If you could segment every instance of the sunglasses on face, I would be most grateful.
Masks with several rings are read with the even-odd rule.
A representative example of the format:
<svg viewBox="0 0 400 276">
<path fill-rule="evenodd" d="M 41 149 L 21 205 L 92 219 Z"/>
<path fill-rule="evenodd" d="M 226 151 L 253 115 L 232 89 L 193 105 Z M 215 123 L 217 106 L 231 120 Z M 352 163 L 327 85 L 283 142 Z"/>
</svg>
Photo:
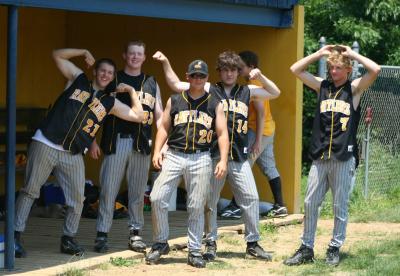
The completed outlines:
<svg viewBox="0 0 400 276">
<path fill-rule="evenodd" d="M 190 78 L 195 79 L 203 79 L 207 77 L 207 75 L 199 73 L 197 73 L 189 75 Z"/>
</svg>

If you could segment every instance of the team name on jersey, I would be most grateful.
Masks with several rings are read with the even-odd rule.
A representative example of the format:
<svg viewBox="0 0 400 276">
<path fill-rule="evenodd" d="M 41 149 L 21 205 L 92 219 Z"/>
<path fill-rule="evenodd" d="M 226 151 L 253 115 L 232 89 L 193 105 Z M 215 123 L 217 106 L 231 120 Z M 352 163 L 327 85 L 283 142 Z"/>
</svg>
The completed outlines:
<svg viewBox="0 0 400 276">
<path fill-rule="evenodd" d="M 99 99 L 95 98 L 94 98 L 92 102 L 89 105 L 90 110 L 94 113 L 98 121 L 101 122 L 107 114 L 105 107 L 102 104 Z"/>
<path fill-rule="evenodd" d="M 154 109 L 155 101 L 155 97 L 154 97 L 150 94 L 142 91 L 138 91 L 137 93 L 139 100 L 140 101 L 142 105 L 146 105 L 152 109 Z"/>
<path fill-rule="evenodd" d="M 81 91 L 80 89 L 75 89 L 75 90 L 69 98 L 73 100 L 76 100 L 82 103 L 85 103 L 87 99 L 89 99 L 91 95 L 90 93 L 85 91 Z"/>
<path fill-rule="evenodd" d="M 320 108 L 320 113 L 331 112 L 336 112 L 344 114 L 348 116 L 350 115 L 350 104 L 346 102 L 341 100 L 332 99 L 329 99 L 321 101 Z"/>
<path fill-rule="evenodd" d="M 232 112 L 238 113 L 242 115 L 247 118 L 248 114 L 248 106 L 244 103 L 243 102 L 231 99 L 229 99 L 229 103 L 228 105 L 228 101 L 225 99 L 222 100 L 223 108 L 224 112 L 227 112 L 228 110 Z"/>
<path fill-rule="evenodd" d="M 190 122 L 194 122 L 202 125 L 209 129 L 211 128 L 213 120 L 213 117 L 210 116 L 206 113 L 201 111 L 193 110 L 184 110 L 186 111 L 181 111 L 177 114 L 175 114 L 174 121 L 174 126 Z"/>
</svg>

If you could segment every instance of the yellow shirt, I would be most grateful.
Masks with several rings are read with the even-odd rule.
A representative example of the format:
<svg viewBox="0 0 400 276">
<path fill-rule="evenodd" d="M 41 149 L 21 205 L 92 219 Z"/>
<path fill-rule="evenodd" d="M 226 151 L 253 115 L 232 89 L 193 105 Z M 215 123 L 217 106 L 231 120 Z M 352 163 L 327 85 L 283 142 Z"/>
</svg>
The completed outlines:
<svg viewBox="0 0 400 276">
<path fill-rule="evenodd" d="M 264 103 L 264 108 L 265 112 L 264 119 L 264 126 L 263 135 L 266 136 L 271 136 L 274 134 L 275 130 L 275 123 L 272 117 L 269 100 L 265 100 Z M 256 128 L 257 124 L 256 123 L 257 113 L 252 102 L 251 101 L 249 108 L 248 127 L 251 129 L 256 132 Z M 259 85 L 261 84 L 255 81 L 251 81 L 248 83 L 257 85 L 261 86 Z"/>
</svg>

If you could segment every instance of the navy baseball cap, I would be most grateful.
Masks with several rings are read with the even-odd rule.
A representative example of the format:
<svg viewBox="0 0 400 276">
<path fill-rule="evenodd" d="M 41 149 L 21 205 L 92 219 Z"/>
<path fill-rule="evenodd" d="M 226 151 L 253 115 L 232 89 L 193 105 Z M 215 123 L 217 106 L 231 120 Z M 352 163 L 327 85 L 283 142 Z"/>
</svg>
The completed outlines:
<svg viewBox="0 0 400 276">
<path fill-rule="evenodd" d="M 208 75 L 208 65 L 202 60 L 195 60 L 191 62 L 188 67 L 188 72 L 186 72 L 190 75 L 197 73 L 199 73 L 204 75 Z"/>
</svg>

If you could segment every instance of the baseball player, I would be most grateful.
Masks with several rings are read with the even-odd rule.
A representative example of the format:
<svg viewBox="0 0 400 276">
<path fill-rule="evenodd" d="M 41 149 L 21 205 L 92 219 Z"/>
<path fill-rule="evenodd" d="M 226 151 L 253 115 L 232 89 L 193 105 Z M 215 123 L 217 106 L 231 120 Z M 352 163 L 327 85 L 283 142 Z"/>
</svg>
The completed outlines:
<svg viewBox="0 0 400 276">
<path fill-rule="evenodd" d="M 169 246 L 167 242 L 169 233 L 168 222 L 168 203 L 172 193 L 177 187 L 183 175 L 187 192 L 188 228 L 188 247 L 189 251 L 187 261 L 189 265 L 199 268 L 207 266 L 201 255 L 202 237 L 204 226 L 204 210 L 212 172 L 210 150 L 215 132 L 217 136 L 217 143 L 221 153 L 221 158 L 215 167 L 214 174 L 217 179 L 222 179 L 226 173 L 229 142 L 227 128 L 222 106 L 217 97 L 203 90 L 208 78 L 208 66 L 203 60 L 194 60 L 189 66 L 186 76 L 190 85 L 189 89 L 171 96 L 167 103 L 162 119 L 162 123 L 157 133 L 153 161 L 154 168 L 161 170 L 150 195 L 152 207 L 153 238 L 155 243 L 146 258 L 147 264 L 154 264 L 158 262 L 161 256 L 169 252 Z M 167 139 L 169 148 L 164 159 L 161 152 L 161 148 Z"/>
<path fill-rule="evenodd" d="M 318 93 L 318 103 L 315 113 L 310 150 L 310 155 L 313 161 L 309 174 L 304 206 L 305 210 L 304 221 L 304 231 L 302 237 L 302 244 L 293 256 L 283 262 L 287 265 L 297 265 L 313 261 L 314 255 L 313 248 L 318 216 L 318 209 L 322 202 L 328 189 L 331 188 L 333 199 L 334 224 L 333 235 L 326 253 L 326 263 L 330 265 L 337 265 L 339 261 L 339 248 L 344 244 L 348 215 L 348 203 L 352 177 L 355 170 L 355 156 L 357 152 L 356 134 L 360 115 L 360 101 L 362 93 L 374 82 L 380 71 L 380 67 L 373 61 L 355 52 L 349 46 L 338 46 L 328 45 L 308 56 L 303 58 L 292 65 L 290 69 L 307 86 Z M 318 60 L 326 55 L 329 75 L 328 80 L 316 77 L 306 71 L 308 65 Z M 349 80 L 352 70 L 351 60 L 353 59 L 361 63 L 368 71 L 363 76 L 352 81 Z"/>
<path fill-rule="evenodd" d="M 215 85 L 210 85 L 209 83 L 205 86 L 206 90 L 215 95 L 221 100 L 227 121 L 230 142 L 228 168 L 227 175 L 234 195 L 244 215 L 245 229 L 245 239 L 247 243 L 246 253 L 250 256 L 261 259 L 268 260 L 272 259 L 271 255 L 264 251 L 262 247 L 257 242 L 260 238 L 258 229 L 259 215 L 259 200 L 256 186 L 249 162 L 247 161 L 248 143 L 247 137 L 248 125 L 247 121 L 250 98 L 254 100 L 258 99 L 277 98 L 281 92 L 273 82 L 263 75 L 259 69 L 252 70 L 249 75 L 251 79 L 258 79 L 262 84 L 264 88 L 253 85 L 238 85 L 236 82 L 240 71 L 242 67 L 242 62 L 239 56 L 233 52 L 227 51 L 220 54 L 217 61 L 217 68 L 221 81 Z M 217 220 L 217 204 L 226 177 L 219 179 L 211 176 L 211 186 L 207 201 L 205 230 L 206 232 L 206 251 L 202 257 L 207 260 L 212 260 L 216 258 Z M 180 82 L 173 70 L 167 58 L 160 52 L 156 52 L 153 57 L 162 62 L 163 68 L 166 76 L 167 82 L 174 91 L 177 91 L 188 84 Z M 213 167 L 218 162 L 219 156 L 219 152 L 215 146 L 212 151 L 213 163 Z"/>
<path fill-rule="evenodd" d="M 140 41 L 134 41 L 127 44 L 123 57 L 125 61 L 125 70 L 118 71 L 116 79 L 110 86 L 114 88 L 116 84 L 123 83 L 129 84 L 136 90 L 144 112 L 144 118 L 142 122 L 138 123 L 127 121 L 111 115 L 106 119 L 102 133 L 101 148 L 105 154 L 100 173 L 100 190 L 99 209 L 96 228 L 97 232 L 94 249 L 98 252 L 106 252 L 108 248 L 107 234 L 111 228 L 116 197 L 118 193 L 122 179 L 126 173 L 129 200 L 128 205 L 129 220 L 128 225 L 130 233 L 128 246 L 132 250 L 139 252 L 144 252 L 146 248 L 139 231 L 143 228 L 144 223 L 143 210 L 145 189 L 147 184 L 152 140 L 152 127 L 154 121 L 159 127 L 163 110 L 159 87 L 154 77 L 143 73 L 141 68 L 146 58 L 145 53 L 145 44 Z M 132 104 L 128 93 L 119 93 L 116 98 L 128 105 Z M 96 159 L 100 154 L 100 148 L 95 144 L 91 151 L 91 156 Z"/>
<path fill-rule="evenodd" d="M 272 210 L 267 213 L 275 217 L 279 217 L 286 216 L 288 213 L 283 201 L 281 186 L 281 180 L 280 175 L 276 167 L 273 146 L 275 127 L 275 123 L 272 117 L 269 100 L 264 101 L 254 101 L 250 103 L 248 124 L 249 128 L 248 137 L 249 135 L 250 156 L 249 160 L 251 167 L 256 162 L 262 171 L 264 175 L 268 177 L 271 190 L 275 201 Z M 239 53 L 239 55 L 245 64 L 242 69 L 241 74 L 249 81 L 249 74 L 254 68 L 258 68 L 258 57 L 253 51 L 244 51 Z M 255 84 L 254 80 L 249 82 Z"/>
<path fill-rule="evenodd" d="M 94 64 L 94 58 L 88 50 L 80 49 L 60 49 L 53 52 L 53 57 L 59 70 L 68 80 L 66 87 L 56 101 L 34 136 L 29 148 L 24 187 L 20 191 L 16 204 L 15 231 L 15 257 L 25 257 L 26 253 L 20 242 L 20 237 L 25 228 L 27 219 L 34 200 L 39 197 L 41 187 L 45 182 L 52 171 L 63 190 L 68 208 L 66 214 L 63 227 L 63 235 L 61 239 L 61 252 L 69 254 L 83 254 L 84 250 L 76 241 L 74 237 L 77 231 L 83 206 L 85 177 L 84 170 L 83 154 L 87 151 L 107 114 L 112 114 L 126 120 L 137 121 L 143 120 L 143 110 L 134 89 L 126 84 L 122 84 L 117 87 L 117 92 L 129 92 L 133 105 L 129 107 L 102 90 L 114 79 L 115 65 L 111 59 L 101 59 L 97 61 L 93 73 L 94 79 L 91 83 L 84 73 L 68 59 L 82 55 L 89 66 Z"/>
</svg>

